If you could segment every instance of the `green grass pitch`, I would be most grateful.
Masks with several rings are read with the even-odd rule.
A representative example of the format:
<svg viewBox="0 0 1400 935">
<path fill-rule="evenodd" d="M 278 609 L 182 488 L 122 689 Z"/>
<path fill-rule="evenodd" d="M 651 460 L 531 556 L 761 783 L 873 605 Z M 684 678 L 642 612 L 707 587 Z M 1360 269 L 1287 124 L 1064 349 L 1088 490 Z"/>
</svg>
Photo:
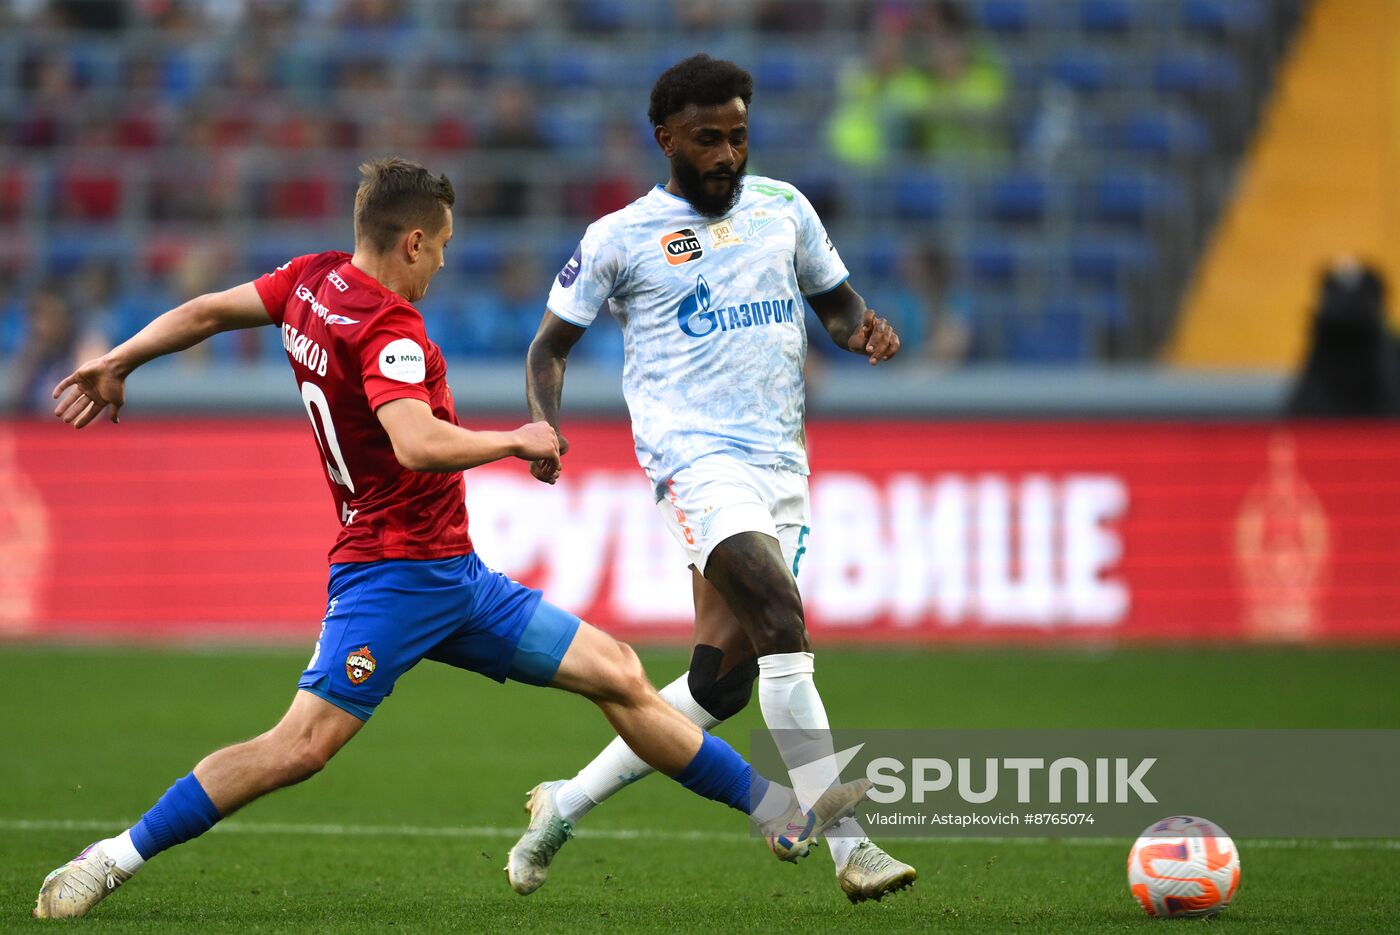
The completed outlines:
<svg viewBox="0 0 1400 935">
<path fill-rule="evenodd" d="M 917 887 L 878 904 L 849 905 L 839 892 L 825 851 L 796 866 L 776 863 L 735 813 L 693 797 L 663 778 L 650 777 L 591 814 L 561 856 L 546 888 L 526 899 L 510 892 L 500 867 L 523 820 L 523 794 L 537 781 L 569 774 L 611 736 L 603 719 L 586 702 L 556 692 L 495 683 L 427 662 L 405 677 L 365 731 L 319 776 L 254 804 L 199 840 L 164 854 L 74 929 L 109 932 L 744 931 L 1151 932 L 1162 926 L 1219 926 L 1237 932 L 1394 932 L 1400 847 L 1396 842 L 1240 842 L 1244 883 L 1232 909 L 1212 922 L 1158 922 L 1145 917 L 1127 893 L 1123 866 L 1130 842 L 983 842 L 886 839 L 889 850 L 921 871 Z M 0 931 L 35 932 L 66 927 L 28 918 L 42 876 L 91 841 L 121 830 L 205 752 L 269 727 L 285 708 L 306 653 L 238 650 L 195 652 L 48 649 L 10 645 L 6 653 L 0 751 Z M 826 650 L 818 654 L 818 681 L 836 724 L 849 727 L 1400 727 L 1400 650 L 1138 650 L 1100 653 L 969 650 L 914 652 Z M 1170 677 L 1202 687 L 1166 714 L 1153 703 L 1152 686 Z M 653 680 L 667 682 L 686 664 L 682 652 L 644 653 Z M 743 749 L 759 720 L 756 703 L 720 731 Z"/>
</svg>

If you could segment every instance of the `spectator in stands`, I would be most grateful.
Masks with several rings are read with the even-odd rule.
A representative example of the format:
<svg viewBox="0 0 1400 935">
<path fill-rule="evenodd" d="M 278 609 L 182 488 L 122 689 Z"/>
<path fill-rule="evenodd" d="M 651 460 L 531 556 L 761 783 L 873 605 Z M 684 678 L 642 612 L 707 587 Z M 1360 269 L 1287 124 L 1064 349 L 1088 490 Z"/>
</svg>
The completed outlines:
<svg viewBox="0 0 1400 935">
<path fill-rule="evenodd" d="M 16 145 L 30 149 L 49 149 L 64 141 L 63 116 L 69 112 L 79 92 L 75 71 L 71 62 L 60 52 L 52 50 L 37 51 L 24 62 L 20 70 L 20 103 L 13 136 Z"/>
<path fill-rule="evenodd" d="M 429 106 L 430 116 L 423 129 L 421 144 L 430 151 L 461 153 L 471 147 L 474 141 L 473 129 L 467 118 L 474 97 L 470 80 L 463 70 L 440 64 L 429 67 L 425 76 L 431 90 Z"/>
<path fill-rule="evenodd" d="M 912 352 L 915 358 L 934 366 L 955 366 L 966 361 L 972 346 L 973 331 L 969 297 L 956 283 L 952 258 L 938 242 L 913 243 L 902 250 L 896 262 L 896 278 L 886 291 L 877 291 L 877 301 L 874 305 L 900 333 L 903 353 Z"/>
<path fill-rule="evenodd" d="M 497 272 L 493 289 L 473 299 L 466 310 L 467 353 L 510 358 L 523 357 L 537 329 L 541 309 L 547 297 L 540 289 L 540 283 L 548 280 L 541 276 L 536 259 L 532 253 L 519 250 L 506 254 Z"/>
<path fill-rule="evenodd" d="M 541 119 L 533 96 L 525 85 L 517 82 L 503 82 L 495 88 L 490 122 L 481 136 L 480 147 L 495 154 L 490 164 L 492 170 L 478 183 L 473 184 L 475 205 L 482 215 L 494 217 L 516 218 L 528 215 L 531 205 L 530 166 L 520 161 L 521 157 L 545 149 L 547 142 L 540 130 Z"/>
<path fill-rule="evenodd" d="M 896 154 L 933 158 L 959 154 L 987 155 L 1001 152 L 1005 134 L 998 120 L 1006 102 L 1007 80 L 1005 69 L 986 46 L 976 40 L 967 12 L 954 0 L 935 0 L 929 4 L 887 3 L 877 6 L 871 30 L 871 49 L 868 60 L 844 70 L 839 82 L 839 102 L 828 132 L 834 153 L 843 161 L 854 166 L 877 167 Z"/>
<path fill-rule="evenodd" d="M 37 414 L 50 412 L 53 406 L 52 389 L 77 363 L 106 350 L 107 341 L 86 322 L 78 319 L 69 303 L 55 286 L 47 285 L 35 291 L 27 303 L 24 328 L 15 359 L 9 369 L 10 387 L 18 411 Z"/>
<path fill-rule="evenodd" d="M 787 35 L 819 33 L 827 27 L 827 6 L 823 4 L 814 4 L 804 0 L 762 0 L 757 5 L 754 15 L 754 26 L 761 33 Z"/>
<path fill-rule="evenodd" d="M 1321 276 L 1319 302 L 1312 322 L 1311 347 L 1288 401 L 1287 414 L 1292 417 L 1391 417 L 1400 415 L 1400 340 L 1386 322 L 1385 283 L 1378 270 L 1351 257 L 1342 257 L 1330 265 Z"/>
<path fill-rule="evenodd" d="M 603 142 L 595 165 L 569 194 L 569 210 L 572 215 L 593 219 L 620 209 L 645 194 L 649 186 L 649 179 L 644 174 L 648 154 L 639 145 L 640 135 L 636 126 L 619 121 L 610 124 L 603 132 Z"/>
<path fill-rule="evenodd" d="M 952 259 L 940 243 L 930 240 L 913 242 L 899 248 L 893 259 L 889 275 L 879 278 L 867 297 L 870 307 L 889 320 L 901 338 L 901 356 L 908 355 L 931 366 L 948 367 L 964 363 L 969 357 L 973 342 L 973 325 L 969 297 L 957 283 Z M 817 341 L 812 348 L 838 366 L 861 364 L 865 360 L 841 353 Z"/>
</svg>

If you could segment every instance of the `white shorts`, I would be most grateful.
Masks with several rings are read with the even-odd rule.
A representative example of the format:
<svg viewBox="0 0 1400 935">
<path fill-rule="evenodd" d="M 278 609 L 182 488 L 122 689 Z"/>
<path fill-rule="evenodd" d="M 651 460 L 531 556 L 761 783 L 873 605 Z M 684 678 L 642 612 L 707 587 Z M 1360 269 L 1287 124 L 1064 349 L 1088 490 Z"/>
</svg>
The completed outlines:
<svg viewBox="0 0 1400 935">
<path fill-rule="evenodd" d="M 785 562 L 794 576 L 798 574 L 810 531 L 810 507 L 807 476 L 777 467 L 754 467 L 727 455 L 710 455 L 674 474 L 657 506 L 663 522 L 685 551 L 690 564 L 703 574 L 711 552 L 720 542 L 740 532 L 759 532 L 778 539 Z"/>
</svg>

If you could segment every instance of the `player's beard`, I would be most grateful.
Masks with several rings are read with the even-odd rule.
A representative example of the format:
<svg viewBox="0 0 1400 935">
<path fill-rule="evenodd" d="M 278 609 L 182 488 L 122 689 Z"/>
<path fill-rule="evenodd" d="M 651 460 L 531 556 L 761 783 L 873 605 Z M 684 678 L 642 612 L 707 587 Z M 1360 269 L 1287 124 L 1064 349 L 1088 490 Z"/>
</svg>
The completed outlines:
<svg viewBox="0 0 1400 935">
<path fill-rule="evenodd" d="M 678 153 L 671 158 L 672 173 L 683 196 L 700 214 L 711 217 L 722 217 L 732 209 L 741 195 L 747 163 L 747 158 L 731 172 L 716 171 L 702 175 L 697 166 Z M 707 179 L 726 177 L 730 184 L 727 189 L 718 194 L 713 194 L 705 188 Z"/>
</svg>

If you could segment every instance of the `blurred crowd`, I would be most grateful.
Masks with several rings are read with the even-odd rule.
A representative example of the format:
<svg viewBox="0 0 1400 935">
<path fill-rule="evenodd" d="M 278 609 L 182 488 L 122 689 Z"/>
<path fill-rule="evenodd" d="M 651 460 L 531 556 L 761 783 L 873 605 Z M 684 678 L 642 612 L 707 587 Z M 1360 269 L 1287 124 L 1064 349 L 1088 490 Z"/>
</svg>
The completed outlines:
<svg viewBox="0 0 1400 935">
<path fill-rule="evenodd" d="M 795 182 L 823 214 L 862 294 L 902 328 L 907 355 L 940 367 L 975 360 L 1088 360 L 1129 346 L 1103 331 L 1122 327 L 1135 296 L 1172 296 L 1153 276 L 1171 276 L 1190 260 L 1153 249 L 1204 212 L 1182 211 L 1179 178 L 1202 179 L 1200 161 L 1178 168 L 1178 134 L 1121 134 L 1114 118 L 1094 128 L 1091 91 L 1042 80 L 1064 43 L 1100 41 L 1066 11 L 1085 0 L 93 0 L 0 0 L 0 360 L 24 398 L 53 359 L 122 339 L 159 312 L 199 291 L 249 279 L 304 251 L 349 246 L 349 214 L 360 160 L 392 151 L 446 172 L 457 185 L 459 228 L 445 271 L 424 303 L 449 356 L 519 359 L 538 321 L 550 281 L 589 221 L 630 202 L 666 176 L 644 115 L 649 87 L 662 68 L 699 48 L 734 59 L 755 73 L 751 171 Z M 1103 181 L 1104 160 L 1133 169 L 1128 202 L 1089 217 L 1080 188 Z M 204 359 L 273 360 L 279 352 L 271 336 L 220 336 Z M 622 353 L 614 325 L 579 350 L 615 364 Z M 1134 63 L 1138 42 L 1161 43 L 1147 28 L 1112 38 L 1114 55 Z M 1062 338 L 1048 295 L 1064 296 L 1073 307 L 1071 339 Z M 1058 33 L 1036 28 L 1031 16 L 1056 18 Z M 1156 1 L 1120 0 L 1125 9 L 1152 10 Z M 1169 199 L 1148 200 L 1165 183 Z"/>
</svg>

